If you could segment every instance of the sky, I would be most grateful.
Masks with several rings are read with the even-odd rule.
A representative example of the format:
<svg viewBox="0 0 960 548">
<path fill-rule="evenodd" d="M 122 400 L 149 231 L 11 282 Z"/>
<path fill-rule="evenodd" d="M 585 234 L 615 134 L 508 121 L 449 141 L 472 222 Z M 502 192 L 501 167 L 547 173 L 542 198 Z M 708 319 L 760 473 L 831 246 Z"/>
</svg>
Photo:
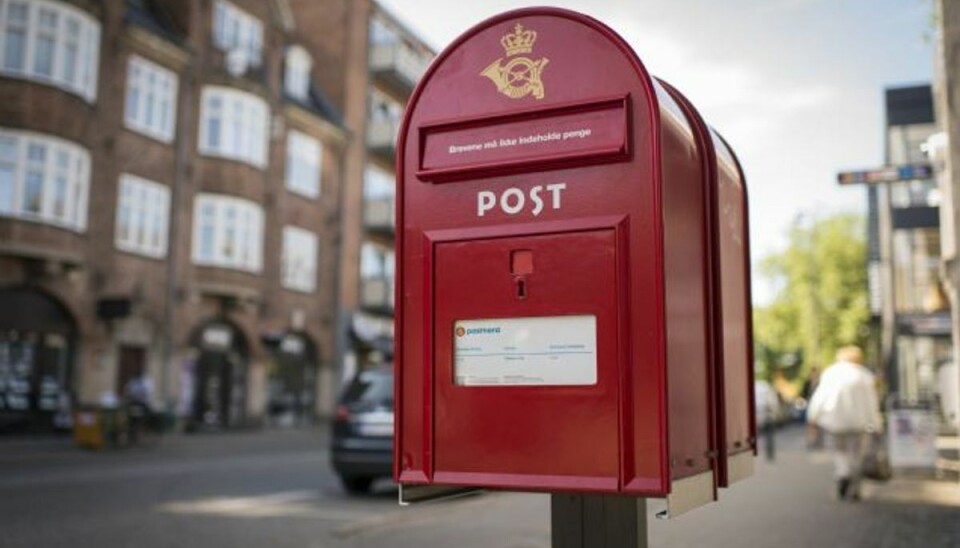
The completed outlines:
<svg viewBox="0 0 960 548">
<path fill-rule="evenodd" d="M 835 184 L 837 171 L 877 166 L 883 163 L 884 88 L 930 82 L 932 75 L 932 0 L 553 0 L 552 5 L 586 13 L 609 24 L 631 44 L 649 71 L 679 88 L 698 108 L 705 119 L 730 141 L 745 170 L 750 197 L 752 251 L 754 262 L 785 247 L 788 227 L 801 215 L 809 219 L 838 211 L 865 211 L 866 192 L 861 188 L 840 188 Z M 497 13 L 544 2 L 493 0 L 377 0 L 438 51 L 471 26 Z M 755 303 L 771 300 L 771 286 L 755 275 Z"/>
</svg>

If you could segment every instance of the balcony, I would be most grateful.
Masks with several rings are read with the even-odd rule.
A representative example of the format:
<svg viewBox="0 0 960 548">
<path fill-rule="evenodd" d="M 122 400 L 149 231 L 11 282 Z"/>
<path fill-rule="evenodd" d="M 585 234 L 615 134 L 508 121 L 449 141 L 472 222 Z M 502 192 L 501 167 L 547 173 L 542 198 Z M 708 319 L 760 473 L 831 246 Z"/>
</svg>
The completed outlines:
<svg viewBox="0 0 960 548">
<path fill-rule="evenodd" d="M 392 163 L 394 161 L 395 147 L 400 124 L 400 119 L 382 118 L 384 119 L 371 120 L 368 128 L 367 143 L 370 152 L 386 162 Z"/>
<path fill-rule="evenodd" d="M 361 306 L 368 310 L 388 314 L 392 314 L 394 307 L 394 279 L 385 277 L 370 277 L 361 280 Z"/>
<path fill-rule="evenodd" d="M 409 95 L 425 71 L 430 61 L 402 42 L 397 41 L 372 45 L 370 56 L 370 64 L 371 70 L 380 81 L 395 92 L 405 96 Z"/>
<path fill-rule="evenodd" d="M 385 234 L 393 234 L 395 229 L 395 200 L 392 197 L 388 198 L 369 198 L 364 201 L 364 224 L 367 230 L 374 232 Z"/>
<path fill-rule="evenodd" d="M 916 180 L 890 186 L 890 199 L 893 229 L 898 230 L 907 230 L 929 228 L 934 229 L 939 228 L 939 205 L 941 201 L 941 195 L 939 187 L 935 180 Z"/>
</svg>

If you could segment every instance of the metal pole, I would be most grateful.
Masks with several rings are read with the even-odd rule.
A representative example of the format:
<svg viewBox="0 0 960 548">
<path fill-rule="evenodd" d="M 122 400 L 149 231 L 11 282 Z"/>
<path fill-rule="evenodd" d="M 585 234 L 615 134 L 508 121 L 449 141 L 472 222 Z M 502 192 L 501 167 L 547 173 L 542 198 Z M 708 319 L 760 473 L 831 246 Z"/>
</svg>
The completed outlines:
<svg viewBox="0 0 960 548">
<path fill-rule="evenodd" d="M 608 495 L 593 495 L 554 493 L 551 497 L 551 548 L 648 548 L 647 533 L 646 499 L 626 496 Z"/>
</svg>

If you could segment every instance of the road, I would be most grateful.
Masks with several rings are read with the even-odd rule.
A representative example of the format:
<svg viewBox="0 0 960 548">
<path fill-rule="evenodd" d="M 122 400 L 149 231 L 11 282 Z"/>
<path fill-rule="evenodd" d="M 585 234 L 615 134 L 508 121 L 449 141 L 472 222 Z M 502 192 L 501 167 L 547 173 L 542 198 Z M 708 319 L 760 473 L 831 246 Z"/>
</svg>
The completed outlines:
<svg viewBox="0 0 960 548">
<path fill-rule="evenodd" d="M 398 508 L 395 489 L 388 483 L 379 485 L 375 495 L 351 498 L 342 492 L 327 465 L 326 435 L 321 429 L 175 436 L 156 447 L 94 454 L 73 449 L 64 441 L 0 441 L 0 548 L 115 547 L 229 547 L 366 548 L 370 547 L 549 548 L 549 499 L 546 495 L 494 493 L 450 502 Z M 778 460 L 771 465 L 758 460 L 757 475 L 723 494 L 721 502 L 670 521 L 650 520 L 650 547 L 798 547 L 821 546 L 857 548 L 960 547 L 960 507 L 897 503 L 869 497 L 857 505 L 832 500 L 829 457 L 803 451 L 797 430 L 781 433 Z M 650 501 L 650 514 L 661 508 L 657 501 Z"/>
</svg>

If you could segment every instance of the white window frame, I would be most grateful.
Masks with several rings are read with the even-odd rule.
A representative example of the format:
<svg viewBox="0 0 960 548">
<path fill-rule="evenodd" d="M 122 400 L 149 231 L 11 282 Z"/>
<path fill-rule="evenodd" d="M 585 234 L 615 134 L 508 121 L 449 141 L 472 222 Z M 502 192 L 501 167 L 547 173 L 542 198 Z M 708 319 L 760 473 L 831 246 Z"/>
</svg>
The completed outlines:
<svg viewBox="0 0 960 548">
<path fill-rule="evenodd" d="M 178 77 L 176 73 L 156 63 L 134 54 L 128 60 L 124 115 L 125 127 L 166 143 L 171 143 L 174 137 L 176 125 L 178 90 Z"/>
<path fill-rule="evenodd" d="M 321 195 L 322 181 L 322 158 L 324 150 L 321 141 L 311 136 L 296 130 L 289 130 L 287 138 L 287 144 L 285 174 L 285 185 L 290 191 L 312 199 L 317 199 Z"/>
<path fill-rule="evenodd" d="M 306 49 L 298 45 L 288 47 L 285 57 L 284 88 L 287 94 L 297 99 L 304 100 L 308 98 L 311 80 L 310 76 L 312 68 L 313 60 L 309 53 Z"/>
<path fill-rule="evenodd" d="M 201 103 L 201 116 L 199 130 L 199 150 L 201 154 L 235 160 L 263 169 L 267 167 L 268 129 L 270 114 L 266 101 L 257 95 L 222 86 L 207 86 L 203 88 Z M 218 131 L 210 131 L 214 121 L 218 127 Z"/>
<path fill-rule="evenodd" d="M 92 103 L 96 100 L 101 28 L 100 22 L 84 11 L 64 2 L 45 0 L 0 0 L 0 73 L 6 76 L 38 82 L 56 87 L 77 95 Z M 23 33 L 23 52 L 19 67 L 7 66 L 7 49 L 9 29 L 17 29 Z M 52 39 L 52 46 L 49 75 L 37 70 L 40 38 Z M 26 8 L 26 21 L 21 24 L 10 19 L 11 8 L 20 6 Z M 41 15 L 53 17 L 53 27 L 41 26 Z M 68 61 L 73 58 L 72 66 Z"/>
<path fill-rule="evenodd" d="M 283 249 L 281 259 L 281 283 L 284 288 L 305 293 L 313 293 L 317 286 L 318 239 L 316 234 L 308 230 L 287 224 L 283 230 Z"/>
<path fill-rule="evenodd" d="M 14 155 L 8 158 L 0 154 L 0 170 L 10 175 L 12 204 L 0 204 L 0 217 L 7 217 L 51 225 L 81 233 L 85 232 L 87 225 L 87 211 L 91 169 L 90 152 L 78 144 L 44 134 L 0 128 L 0 139 L 13 141 Z M 23 208 L 28 175 L 40 175 L 40 201 L 36 212 Z M 42 153 L 39 158 L 30 159 L 31 149 Z"/>
<path fill-rule="evenodd" d="M 225 52 L 237 49 L 243 50 L 246 54 L 249 65 L 255 67 L 261 64 L 263 41 L 263 24 L 258 18 L 225 0 L 216 0 L 214 7 L 213 22 L 213 40 L 217 48 Z"/>
<path fill-rule="evenodd" d="M 119 179 L 116 223 L 115 230 L 115 245 L 119 250 L 155 258 L 163 258 L 167 255 L 168 241 L 170 200 L 170 189 L 166 185 L 127 173 L 122 173 Z"/>
<path fill-rule="evenodd" d="M 262 270 L 264 219 L 262 206 L 252 201 L 220 194 L 200 193 L 194 198 L 193 263 L 202 266 L 212 266 L 258 273 Z M 212 232 L 212 252 L 209 256 L 204 254 L 203 234 L 208 227 Z M 205 218 L 208 211 L 212 214 L 209 220 Z M 212 221 L 212 225 L 208 225 L 208 221 Z"/>
</svg>

